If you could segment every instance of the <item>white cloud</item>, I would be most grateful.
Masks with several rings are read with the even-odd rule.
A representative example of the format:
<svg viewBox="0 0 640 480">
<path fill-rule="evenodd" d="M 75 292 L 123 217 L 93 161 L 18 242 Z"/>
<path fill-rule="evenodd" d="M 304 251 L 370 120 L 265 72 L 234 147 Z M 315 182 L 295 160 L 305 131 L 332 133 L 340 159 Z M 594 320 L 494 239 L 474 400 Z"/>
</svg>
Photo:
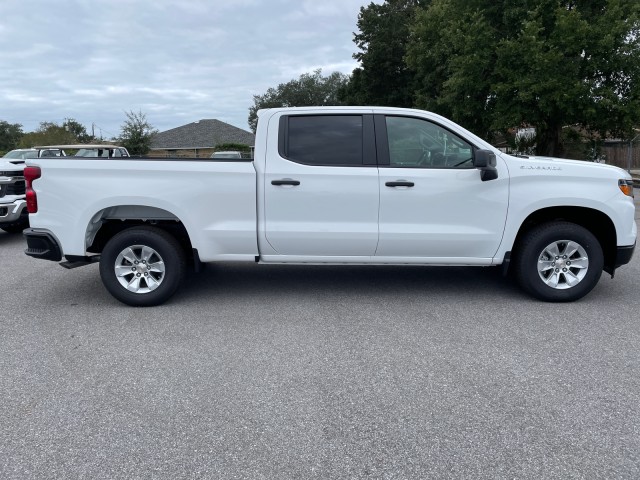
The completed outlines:
<svg viewBox="0 0 640 480">
<path fill-rule="evenodd" d="M 357 65 L 351 57 L 356 48 L 352 41 L 359 9 L 369 0 L 235 0 L 230 2 L 155 0 L 68 0 L 61 2 L 46 0 L 1 0 L 0 5 L 0 49 L 2 61 L 0 68 L 0 119 L 24 124 L 25 130 L 32 130 L 42 121 L 60 121 L 71 116 L 89 127 L 94 122 L 107 131 L 117 133 L 127 110 L 143 110 L 153 125 L 162 130 L 203 118 L 216 118 L 244 128 L 253 95 L 315 69 L 348 73 Z"/>
</svg>

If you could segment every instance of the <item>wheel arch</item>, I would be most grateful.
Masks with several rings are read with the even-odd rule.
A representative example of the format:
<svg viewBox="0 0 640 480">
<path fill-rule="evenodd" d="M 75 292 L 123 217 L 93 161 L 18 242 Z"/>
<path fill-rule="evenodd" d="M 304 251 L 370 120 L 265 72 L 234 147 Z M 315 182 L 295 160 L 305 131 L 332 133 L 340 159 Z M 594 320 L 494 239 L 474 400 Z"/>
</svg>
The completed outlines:
<svg viewBox="0 0 640 480">
<path fill-rule="evenodd" d="M 152 226 L 162 229 L 176 238 L 189 257 L 193 255 L 193 248 L 189 234 L 185 226 L 178 216 L 167 210 L 155 207 L 140 205 L 118 205 L 104 208 L 97 212 L 91 219 L 87 226 L 85 234 L 85 248 L 88 253 L 101 253 L 107 242 L 114 236 L 124 230 L 137 226 Z"/>
<path fill-rule="evenodd" d="M 568 206 L 559 206 L 543 208 L 531 213 L 522 223 L 516 236 L 513 246 L 513 252 L 517 251 L 522 240 L 526 233 L 538 225 L 555 221 L 565 221 L 579 225 L 588 230 L 596 237 L 601 246 L 604 256 L 604 271 L 611 274 L 615 269 L 617 236 L 614 223 L 608 215 L 599 210 L 586 207 Z"/>
</svg>

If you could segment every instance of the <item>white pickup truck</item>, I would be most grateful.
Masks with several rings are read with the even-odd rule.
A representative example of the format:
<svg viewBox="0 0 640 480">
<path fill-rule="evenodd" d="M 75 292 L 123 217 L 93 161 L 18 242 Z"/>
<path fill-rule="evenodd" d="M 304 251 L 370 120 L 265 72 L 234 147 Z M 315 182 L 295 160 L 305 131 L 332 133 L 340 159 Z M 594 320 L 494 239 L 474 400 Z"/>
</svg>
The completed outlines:
<svg viewBox="0 0 640 480">
<path fill-rule="evenodd" d="M 23 150 L 16 150 L 9 152 L 6 157 L 0 158 L 0 229 L 10 233 L 20 233 L 28 224 L 25 196 L 25 182 L 23 174 L 25 158 L 25 155 L 32 155 L 31 151 Z"/>
<path fill-rule="evenodd" d="M 546 158 L 523 158 L 506 155 L 455 123 L 432 113 L 411 109 L 348 107 L 267 109 L 259 113 L 254 159 L 128 159 L 117 162 L 105 159 L 54 158 L 29 160 L 25 173 L 31 229 L 25 231 L 29 256 L 63 262 L 67 269 L 99 261 L 103 284 L 115 298 L 129 305 L 144 306 L 162 304 L 177 290 L 190 260 L 197 269 L 202 262 L 249 262 L 272 263 L 502 266 L 513 270 L 520 285 L 537 298 L 549 301 L 571 301 L 585 296 L 597 283 L 603 270 L 613 275 L 615 269 L 631 260 L 637 236 L 631 177 L 621 169 L 596 163 Z"/>
</svg>

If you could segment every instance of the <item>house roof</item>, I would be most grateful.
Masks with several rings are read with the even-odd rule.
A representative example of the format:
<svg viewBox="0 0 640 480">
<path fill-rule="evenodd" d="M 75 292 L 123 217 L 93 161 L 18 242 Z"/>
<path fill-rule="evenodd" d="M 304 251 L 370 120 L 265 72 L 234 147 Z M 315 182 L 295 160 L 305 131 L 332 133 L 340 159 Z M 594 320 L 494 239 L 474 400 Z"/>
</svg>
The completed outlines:
<svg viewBox="0 0 640 480">
<path fill-rule="evenodd" d="M 203 119 L 198 121 L 162 132 L 155 135 L 152 141 L 151 148 L 156 149 L 212 148 L 215 148 L 217 145 L 227 143 L 238 143 L 253 146 L 255 138 L 254 134 L 216 119 Z"/>
</svg>

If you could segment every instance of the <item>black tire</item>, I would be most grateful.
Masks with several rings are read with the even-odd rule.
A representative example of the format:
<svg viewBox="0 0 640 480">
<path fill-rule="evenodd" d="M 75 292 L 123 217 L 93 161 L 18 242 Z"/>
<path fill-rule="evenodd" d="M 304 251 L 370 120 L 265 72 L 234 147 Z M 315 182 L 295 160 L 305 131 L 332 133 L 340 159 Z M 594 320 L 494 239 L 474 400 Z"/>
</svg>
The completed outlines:
<svg viewBox="0 0 640 480">
<path fill-rule="evenodd" d="M 588 230 L 576 224 L 558 221 L 540 225 L 525 233 L 517 248 L 514 262 L 516 278 L 521 287 L 527 292 L 538 299 L 551 302 L 568 302 L 578 300 L 590 292 L 598 282 L 601 276 L 604 264 L 602 248 L 596 237 Z M 576 244 L 582 249 L 566 257 L 563 253 L 571 253 Z M 550 250 L 559 251 L 560 255 L 550 255 Z M 555 245 L 557 249 L 547 249 Z M 570 247 L 567 242 L 572 242 Z"/>
<path fill-rule="evenodd" d="M 14 234 L 16 233 L 20 233 L 29 226 L 29 224 L 28 220 L 24 220 L 26 221 L 21 221 L 18 223 L 7 225 L 0 226 L 0 229 L 8 233 Z"/>
<path fill-rule="evenodd" d="M 164 303 L 176 292 L 184 277 L 186 269 L 186 259 L 184 250 L 173 236 L 159 228 L 142 226 L 130 228 L 119 233 L 109 240 L 102 251 L 100 262 L 100 275 L 106 289 L 118 300 L 128 305 L 135 306 L 154 306 Z M 136 259 L 136 266 L 122 255 L 129 248 Z M 131 291 L 120 282 L 126 283 L 133 281 L 131 287 L 135 289 L 137 283 L 138 291 Z M 142 260 L 152 249 L 153 253 L 147 257 L 148 265 L 155 265 L 156 270 L 147 267 L 147 262 Z M 116 275 L 116 268 L 120 269 L 121 275 Z M 158 272 L 157 268 L 162 268 L 163 272 Z M 126 272 L 130 267 L 132 273 Z M 144 252 L 141 247 L 147 248 Z M 140 277 L 137 281 L 134 276 Z"/>
</svg>

